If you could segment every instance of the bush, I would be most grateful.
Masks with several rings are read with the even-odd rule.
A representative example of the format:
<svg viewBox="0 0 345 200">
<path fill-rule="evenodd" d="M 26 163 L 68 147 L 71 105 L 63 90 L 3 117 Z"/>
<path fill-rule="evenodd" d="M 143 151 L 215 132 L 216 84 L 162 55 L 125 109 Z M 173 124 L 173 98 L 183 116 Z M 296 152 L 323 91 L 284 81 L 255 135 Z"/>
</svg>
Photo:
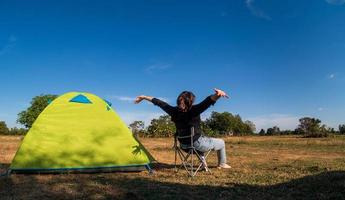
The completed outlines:
<svg viewBox="0 0 345 200">
<path fill-rule="evenodd" d="M 341 134 L 345 134 L 345 124 L 341 124 L 340 126 L 339 124 L 339 133 Z"/>
<path fill-rule="evenodd" d="M 306 138 L 317 138 L 328 137 L 329 135 L 329 133 L 327 132 L 318 132 L 316 133 L 309 133 L 304 136 Z"/>
<path fill-rule="evenodd" d="M 280 128 L 276 126 L 275 126 L 271 128 L 269 128 L 267 129 L 267 133 L 265 134 L 270 135 L 280 135 L 281 133 Z"/>
<path fill-rule="evenodd" d="M 14 127 L 9 129 L 4 121 L 0 121 L 0 135 L 25 135 L 27 133 L 27 129 Z"/>
<path fill-rule="evenodd" d="M 11 128 L 9 131 L 9 135 L 26 135 L 28 131 L 27 129 L 14 127 L 15 128 Z"/>
<path fill-rule="evenodd" d="M 6 136 L 9 132 L 9 130 L 5 122 L 6 121 L 0 121 L 0 134 L 5 134 Z"/>
</svg>

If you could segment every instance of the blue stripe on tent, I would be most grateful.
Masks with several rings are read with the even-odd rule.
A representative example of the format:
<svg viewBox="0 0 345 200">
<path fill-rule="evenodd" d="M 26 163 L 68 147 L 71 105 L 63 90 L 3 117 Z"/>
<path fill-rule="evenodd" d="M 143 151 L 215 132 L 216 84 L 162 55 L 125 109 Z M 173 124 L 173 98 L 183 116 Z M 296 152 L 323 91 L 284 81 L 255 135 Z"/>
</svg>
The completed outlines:
<svg viewBox="0 0 345 200">
<path fill-rule="evenodd" d="M 103 99 L 107 104 L 110 108 L 112 105 L 112 103 L 104 99 Z"/>
<path fill-rule="evenodd" d="M 53 170 L 60 171 L 77 170 L 96 170 L 107 169 L 111 169 L 131 167 L 144 167 L 147 169 L 150 163 L 146 163 L 148 164 L 136 165 L 131 165 L 115 166 L 111 166 L 93 167 L 88 167 L 66 168 L 50 168 L 46 169 L 42 168 L 9 168 L 13 171 L 49 171 L 55 171 Z"/>
<path fill-rule="evenodd" d="M 71 99 L 70 102 L 81 103 L 88 104 L 92 104 L 92 102 L 85 96 L 81 94 L 79 95 L 78 95 Z"/>
</svg>

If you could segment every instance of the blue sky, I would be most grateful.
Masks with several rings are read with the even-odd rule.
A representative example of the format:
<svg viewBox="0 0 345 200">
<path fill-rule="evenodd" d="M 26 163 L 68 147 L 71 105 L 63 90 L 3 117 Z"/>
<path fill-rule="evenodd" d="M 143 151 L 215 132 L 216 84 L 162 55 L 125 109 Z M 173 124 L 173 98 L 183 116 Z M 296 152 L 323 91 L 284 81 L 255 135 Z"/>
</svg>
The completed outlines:
<svg viewBox="0 0 345 200">
<path fill-rule="evenodd" d="M 329 126 L 336 127 L 341 123 L 345 123 L 345 95 L 344 91 L 345 81 L 345 0 L 294 0 L 284 1 L 264 0 L 202 1 L 6 1 L 0 0 L 0 68 L 1 72 L 0 85 L 0 120 L 5 120 L 10 127 L 16 126 L 15 121 L 19 112 L 27 107 L 32 97 L 41 94 L 61 94 L 71 91 L 89 91 L 112 101 L 115 109 L 127 123 L 136 120 L 144 120 L 148 126 L 149 120 L 162 114 L 158 108 L 148 104 L 133 105 L 132 100 L 136 95 L 145 94 L 160 97 L 173 104 L 177 95 L 184 90 L 191 90 L 196 94 L 198 102 L 211 93 L 214 87 L 221 88 L 230 94 L 231 100 L 222 100 L 204 114 L 205 119 L 211 111 L 239 113 L 244 119 L 254 120 L 258 129 L 277 125 L 284 129 L 295 129 L 300 117 L 307 116 L 318 117 Z"/>
</svg>

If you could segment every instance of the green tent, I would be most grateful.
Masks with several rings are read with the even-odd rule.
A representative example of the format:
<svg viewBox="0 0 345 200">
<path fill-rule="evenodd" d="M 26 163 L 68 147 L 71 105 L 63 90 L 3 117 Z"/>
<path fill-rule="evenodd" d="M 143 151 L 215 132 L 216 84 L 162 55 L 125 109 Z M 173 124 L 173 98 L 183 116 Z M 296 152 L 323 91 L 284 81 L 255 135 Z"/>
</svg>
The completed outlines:
<svg viewBox="0 0 345 200">
<path fill-rule="evenodd" d="M 150 170 L 149 165 L 152 159 L 152 157 L 132 134 L 126 125 L 111 107 L 110 103 L 92 94 L 86 93 L 72 92 L 63 95 L 51 102 L 39 116 L 25 137 L 10 167 L 11 172 L 55 172 L 68 170 L 71 171 L 88 171 L 140 171 L 146 168 Z"/>
</svg>

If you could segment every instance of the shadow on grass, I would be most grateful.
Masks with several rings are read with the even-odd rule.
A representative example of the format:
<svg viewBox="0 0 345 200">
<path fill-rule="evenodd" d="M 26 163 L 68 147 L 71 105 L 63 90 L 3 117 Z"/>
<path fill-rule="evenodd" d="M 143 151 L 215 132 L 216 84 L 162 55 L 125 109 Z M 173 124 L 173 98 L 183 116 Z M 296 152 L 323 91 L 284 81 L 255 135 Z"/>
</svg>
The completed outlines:
<svg viewBox="0 0 345 200">
<path fill-rule="evenodd" d="M 229 199 L 345 199 L 345 171 L 332 171 L 330 172 L 325 172 L 315 175 L 307 176 L 287 182 L 274 185 L 265 186 L 241 184 L 227 183 L 223 186 L 199 185 L 190 185 L 178 183 L 162 182 L 157 181 L 153 178 L 133 177 L 133 175 L 120 173 L 104 174 L 78 174 L 44 175 L 46 176 L 34 175 L 17 175 L 0 178 L 0 195 L 1 199 L 128 199 Z"/>
<path fill-rule="evenodd" d="M 151 164 L 154 170 L 158 171 L 166 169 L 174 169 L 175 167 L 175 165 L 174 164 L 170 164 L 159 162 L 155 162 L 157 163 L 153 163 Z M 179 167 L 179 166 L 180 165 L 176 166 Z"/>
<path fill-rule="evenodd" d="M 10 164 L 6 163 L 0 163 L 0 175 L 2 175 L 7 172 L 7 171 L 10 166 Z"/>
<path fill-rule="evenodd" d="M 9 168 L 10 164 L 8 163 L 1 163 L 0 161 L 0 169 L 5 169 Z"/>
</svg>

